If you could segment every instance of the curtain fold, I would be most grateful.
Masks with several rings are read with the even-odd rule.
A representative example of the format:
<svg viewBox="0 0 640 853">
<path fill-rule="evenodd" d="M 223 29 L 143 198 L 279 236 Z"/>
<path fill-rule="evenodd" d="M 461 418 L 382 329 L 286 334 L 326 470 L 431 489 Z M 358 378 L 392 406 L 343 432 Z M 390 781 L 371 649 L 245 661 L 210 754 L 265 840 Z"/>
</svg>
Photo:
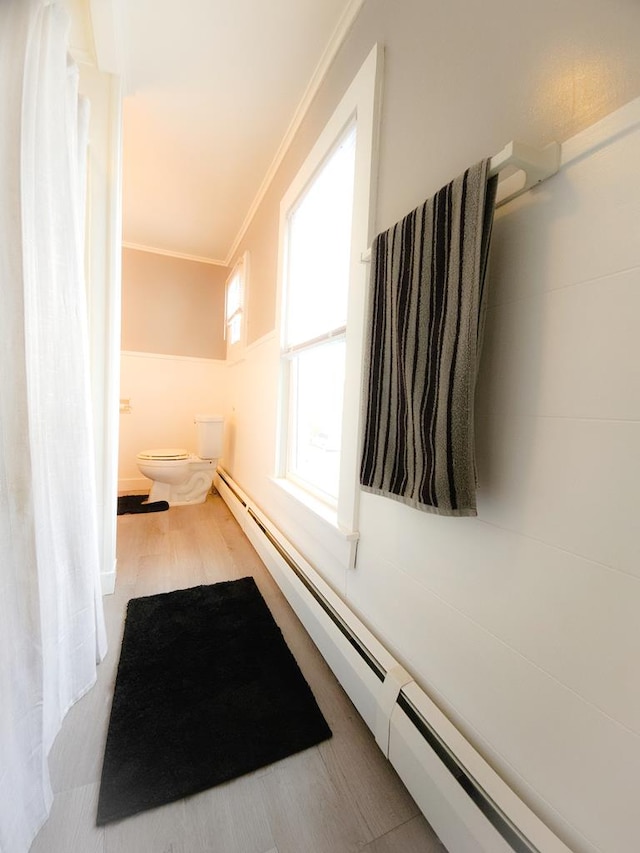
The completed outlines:
<svg viewBox="0 0 640 853">
<path fill-rule="evenodd" d="M 52 800 L 46 757 L 68 708 L 89 689 L 96 679 L 96 663 L 106 651 L 100 584 L 86 296 L 84 277 L 84 204 L 87 128 L 86 105 L 78 106 L 78 71 L 67 59 L 68 16 L 58 4 L 34 0 L 3 0 L 0 11 L 0 266 L 2 301 L 0 316 L 0 614 L 0 853 L 24 853 L 47 816 Z"/>
</svg>

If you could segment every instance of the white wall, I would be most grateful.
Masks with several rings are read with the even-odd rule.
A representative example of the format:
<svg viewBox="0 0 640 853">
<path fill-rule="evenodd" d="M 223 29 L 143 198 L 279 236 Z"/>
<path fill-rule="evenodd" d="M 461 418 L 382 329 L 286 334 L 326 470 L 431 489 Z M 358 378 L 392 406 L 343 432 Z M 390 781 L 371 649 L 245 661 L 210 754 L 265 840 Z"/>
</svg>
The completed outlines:
<svg viewBox="0 0 640 853">
<path fill-rule="evenodd" d="M 640 849 L 637 809 L 637 774 L 640 762 L 640 683 L 637 677 L 640 599 L 636 496 L 640 473 L 640 387 L 637 323 L 640 309 L 640 100 L 563 146 L 565 163 L 559 175 L 497 212 L 491 262 L 488 313 L 478 397 L 479 518 L 451 519 L 428 515 L 379 497 L 362 494 L 358 568 L 345 571 L 329 540 L 305 554 L 525 801 L 576 851 L 618 853 Z M 277 385 L 277 341 L 269 337 L 252 349 L 229 385 L 228 415 L 235 424 L 228 434 L 227 463 L 234 478 L 298 544 L 306 535 L 269 479 L 273 471 Z"/>
<path fill-rule="evenodd" d="M 640 101 L 614 117 L 609 141 L 593 151 L 575 134 L 640 94 L 639 6 L 602 0 L 540 0 L 527 18 L 520 5 L 497 0 L 486 3 L 367 0 L 239 249 L 252 251 L 250 346 L 244 362 L 203 372 L 201 390 L 220 381 L 227 419 L 224 463 L 239 484 L 298 546 L 310 536 L 285 495 L 273 485 L 278 380 L 275 317 L 278 206 L 280 199 L 358 67 L 377 40 L 386 46 L 377 223 L 387 228 L 470 163 L 498 151 L 511 137 L 533 144 L 562 141 L 566 164 L 559 175 L 498 212 L 492 251 L 487 322 L 478 395 L 479 518 L 441 519 L 372 495 L 362 495 L 358 568 L 347 571 L 340 540 L 328 528 L 305 555 L 393 652 L 478 749 L 528 803 L 578 853 L 635 853 L 640 847 L 636 807 L 640 744 L 638 522 L 640 375 L 636 326 L 640 303 Z M 126 382 L 124 363 L 121 396 L 133 398 L 134 415 L 121 417 L 124 457 L 128 466 L 144 446 L 192 443 L 177 422 L 170 435 L 152 432 L 177 416 L 185 428 L 194 403 L 182 398 L 181 368 L 135 366 Z M 140 406 L 145 425 L 135 434 L 133 419 Z"/>
<path fill-rule="evenodd" d="M 640 364 L 637 325 L 640 302 L 640 101 L 630 109 L 636 128 L 566 165 L 558 176 L 497 212 L 492 254 L 488 312 L 478 396 L 477 435 L 479 474 L 478 519 L 463 521 L 424 516 L 397 503 L 362 495 L 359 567 L 348 579 L 348 598 L 498 770 L 575 850 L 619 852 L 640 849 L 637 815 L 637 776 L 640 765 L 640 682 L 636 676 L 640 640 L 640 576 L 637 486 L 640 476 Z M 579 149 L 583 137 L 564 145 L 564 153 Z"/>
<path fill-rule="evenodd" d="M 196 452 L 196 430 L 193 420 L 195 414 L 222 414 L 225 408 L 227 374 L 226 363 L 218 360 L 123 352 L 121 358 L 120 396 L 130 400 L 131 412 L 120 416 L 120 432 L 118 489 L 122 492 L 149 488 L 150 482 L 140 474 L 136 464 L 136 454 L 145 449 L 160 447 L 183 447 L 192 452 Z"/>
</svg>

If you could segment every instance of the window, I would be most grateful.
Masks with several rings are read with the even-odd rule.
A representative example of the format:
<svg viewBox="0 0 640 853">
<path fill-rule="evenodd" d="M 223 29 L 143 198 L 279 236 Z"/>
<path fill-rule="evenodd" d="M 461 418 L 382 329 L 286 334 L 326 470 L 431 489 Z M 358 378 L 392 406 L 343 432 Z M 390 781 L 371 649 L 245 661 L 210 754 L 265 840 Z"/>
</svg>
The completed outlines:
<svg viewBox="0 0 640 853">
<path fill-rule="evenodd" d="M 321 516 L 332 518 L 337 528 L 349 534 L 355 530 L 358 488 L 357 458 L 364 308 L 367 270 L 360 257 L 370 244 L 370 209 L 377 107 L 379 52 L 377 46 L 368 57 L 283 199 L 281 205 L 279 295 L 281 375 L 278 472 L 279 483 L 312 510 L 322 504 Z"/>
<path fill-rule="evenodd" d="M 244 347 L 246 320 L 245 303 L 248 266 L 248 254 L 246 251 L 235 265 L 226 283 L 225 294 L 225 332 L 227 359 L 237 359 L 242 356 Z"/>
<path fill-rule="evenodd" d="M 287 362 L 288 409 L 286 476 L 334 506 L 338 499 L 344 382 L 345 348 L 350 265 L 356 131 L 353 125 L 314 176 L 310 185 L 287 218 L 287 267 L 284 298 L 283 357 Z"/>
</svg>

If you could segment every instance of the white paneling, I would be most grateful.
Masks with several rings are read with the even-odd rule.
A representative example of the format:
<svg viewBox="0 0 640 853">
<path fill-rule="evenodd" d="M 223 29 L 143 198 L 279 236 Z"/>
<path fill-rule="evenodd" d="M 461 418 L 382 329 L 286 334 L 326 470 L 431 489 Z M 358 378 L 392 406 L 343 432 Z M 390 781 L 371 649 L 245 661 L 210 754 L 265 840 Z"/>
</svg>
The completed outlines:
<svg viewBox="0 0 640 853">
<path fill-rule="evenodd" d="M 184 447 L 192 452 L 196 452 L 196 432 L 193 415 L 203 413 L 220 414 L 225 406 L 227 370 L 224 361 L 156 356 L 146 354 L 122 353 L 120 396 L 130 400 L 131 413 L 120 415 L 119 482 L 140 479 L 135 457 L 142 450 L 155 447 Z"/>
<path fill-rule="evenodd" d="M 530 298 L 503 303 L 488 310 L 477 398 L 477 411 L 482 417 L 491 412 L 562 417 L 640 420 L 640 359 L 638 355 L 638 318 L 640 314 L 640 267 L 573 286 L 542 293 Z"/>
<path fill-rule="evenodd" d="M 531 538 L 469 518 L 452 538 L 452 520 L 437 516 L 426 521 L 420 512 L 402 506 L 403 523 L 389 539 L 390 562 L 430 594 L 452 606 L 508 646 L 610 716 L 640 734 L 640 680 L 635 677 L 636 658 L 619 650 L 640 649 L 640 584 L 635 578 Z M 400 598 L 386 609 L 398 619 L 420 620 L 422 615 L 411 599 Z M 359 596 L 358 583 L 370 582 L 366 544 L 362 544 L 360 573 L 351 574 L 350 588 L 356 601 Z M 385 500 L 367 495 L 365 511 L 378 513 Z M 427 656 L 430 650 L 425 644 L 421 651 Z"/>
<path fill-rule="evenodd" d="M 578 851 L 629 851 L 640 848 L 633 789 L 639 761 L 640 697 L 637 663 L 640 646 L 640 553 L 637 488 L 640 477 L 640 357 L 637 329 L 640 301 L 640 130 L 624 131 L 595 152 L 584 153 L 535 190 L 501 209 L 497 217 L 491 263 L 489 307 L 477 402 L 478 520 L 436 518 L 368 494 L 362 497 L 359 563 L 348 579 L 349 602 L 382 639 L 530 805 Z"/>
<path fill-rule="evenodd" d="M 225 466 L 243 488 L 253 483 L 263 493 L 268 487 L 268 480 L 275 472 L 276 410 L 279 348 L 276 335 L 269 335 L 247 348 L 244 360 L 229 366 L 228 373 L 227 426 L 225 438 Z"/>
<path fill-rule="evenodd" d="M 274 483 L 270 487 L 269 508 L 270 517 L 279 523 L 290 539 L 302 553 L 306 555 L 331 587 L 342 595 L 346 593 L 346 569 L 352 558 L 352 541 L 335 525 L 310 509 L 296 497 L 288 493 L 286 489 Z"/>
<path fill-rule="evenodd" d="M 478 504 L 479 517 L 489 522 L 524 534 L 640 577 L 640 539 L 637 535 L 638 517 L 637 485 L 640 480 L 640 422 L 553 418 L 532 418 L 504 416 L 498 420 L 489 418 L 478 423 L 479 477 Z"/>
<path fill-rule="evenodd" d="M 640 266 L 640 242 L 638 238 L 640 215 L 640 128 L 636 128 L 609 145 L 568 165 L 536 189 L 500 209 L 496 216 L 491 256 L 491 278 L 488 300 L 491 305 L 590 280 Z"/>
<path fill-rule="evenodd" d="M 635 779 L 640 760 L 640 741 L 623 727 L 585 701 L 508 646 L 423 587 L 394 565 L 382 565 L 363 548 L 360 571 L 366 574 L 366 611 L 370 622 L 386 625 L 382 640 L 403 651 L 404 662 L 412 673 L 420 672 L 423 687 L 519 795 L 572 847 L 582 851 L 634 849 L 623 845 L 636 832 Z M 562 819 L 548 804 L 562 802 Z M 362 600 L 355 588 L 353 602 L 356 609 Z M 589 843 L 573 828 L 580 826 Z"/>
</svg>

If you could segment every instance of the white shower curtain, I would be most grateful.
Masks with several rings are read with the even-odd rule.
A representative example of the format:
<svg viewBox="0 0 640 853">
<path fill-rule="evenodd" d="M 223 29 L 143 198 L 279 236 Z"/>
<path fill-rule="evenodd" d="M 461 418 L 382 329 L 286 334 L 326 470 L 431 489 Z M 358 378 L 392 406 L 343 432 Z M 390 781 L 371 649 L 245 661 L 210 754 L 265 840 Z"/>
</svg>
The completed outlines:
<svg viewBox="0 0 640 853">
<path fill-rule="evenodd" d="M 59 4 L 40 0 L 2 0 L 0 7 L 0 641 L 0 853 L 26 853 L 53 802 L 46 757 L 67 710 L 96 680 L 96 663 L 106 651 L 99 571 L 95 485 L 90 400 L 86 297 L 83 273 L 84 188 L 87 123 L 86 106 L 78 106 L 78 72 L 67 60 L 67 16 Z"/>
</svg>

